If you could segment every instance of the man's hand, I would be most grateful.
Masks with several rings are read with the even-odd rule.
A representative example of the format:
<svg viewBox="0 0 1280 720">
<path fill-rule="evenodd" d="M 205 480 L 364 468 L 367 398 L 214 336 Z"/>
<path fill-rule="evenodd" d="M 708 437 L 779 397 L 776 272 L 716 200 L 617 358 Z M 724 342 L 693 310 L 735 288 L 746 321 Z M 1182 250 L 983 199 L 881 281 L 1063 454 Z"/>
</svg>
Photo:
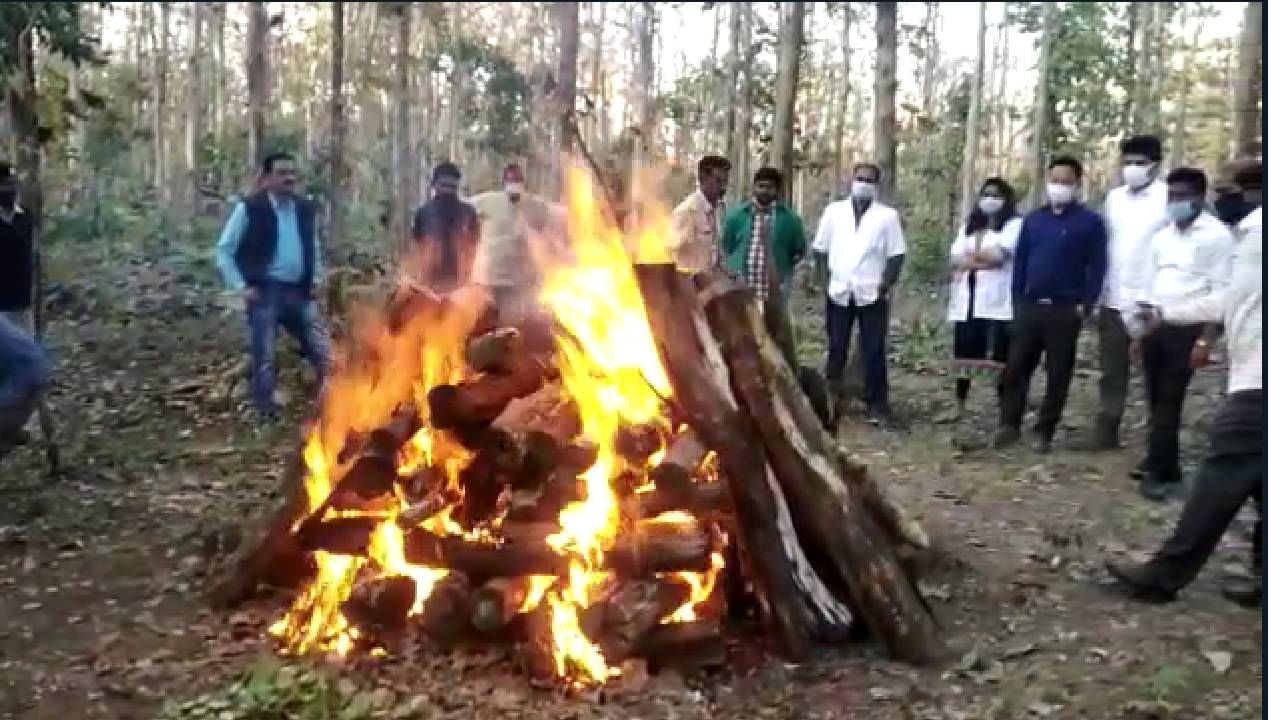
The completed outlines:
<svg viewBox="0 0 1280 720">
<path fill-rule="evenodd" d="M 1092 306 L 1081 304 L 1076 307 L 1078 316 L 1082 321 L 1086 321 L 1091 317 L 1093 309 Z"/>
<path fill-rule="evenodd" d="M 1213 346 L 1203 338 L 1198 338 L 1192 348 L 1189 360 L 1190 367 L 1194 369 L 1199 369 L 1205 367 L 1210 364 L 1210 354 Z"/>
<path fill-rule="evenodd" d="M 1142 363 L 1142 341 L 1139 339 L 1135 339 L 1130 342 L 1129 351 L 1130 361 L 1135 365 Z"/>
<path fill-rule="evenodd" d="M 884 282 L 882 281 L 879 286 L 878 291 L 878 300 L 882 300 L 887 299 L 889 294 L 892 290 L 893 286 L 891 283 Z"/>
</svg>

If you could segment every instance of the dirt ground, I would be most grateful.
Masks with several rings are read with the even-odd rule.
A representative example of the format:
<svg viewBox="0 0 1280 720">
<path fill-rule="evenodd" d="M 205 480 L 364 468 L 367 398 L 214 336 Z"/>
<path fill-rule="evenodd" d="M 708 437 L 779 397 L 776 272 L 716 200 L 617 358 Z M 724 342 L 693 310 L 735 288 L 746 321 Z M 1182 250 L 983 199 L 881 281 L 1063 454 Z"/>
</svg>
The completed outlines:
<svg viewBox="0 0 1280 720">
<path fill-rule="evenodd" d="M 795 667 L 739 647 L 728 670 L 691 681 L 662 674 L 635 691 L 565 699 L 531 689 L 499 654 L 406 657 L 332 672 L 361 687 L 379 686 L 414 701 L 411 717 L 448 718 L 507 716 L 654 718 L 697 717 L 736 718 L 1257 718 L 1262 713 L 1261 613 L 1240 609 L 1218 596 L 1218 582 L 1247 568 L 1247 511 L 1203 574 L 1178 603 L 1155 607 L 1110 598 L 1094 587 L 1104 556 L 1142 555 L 1166 535 L 1181 501 L 1157 505 L 1140 498 L 1127 474 L 1142 440 L 1141 384 L 1134 380 L 1123 451 L 1091 455 L 1060 449 L 1044 458 L 1021 446 L 1005 453 L 972 448 L 994 428 L 994 397 L 990 388 L 975 388 L 970 417 L 958 425 L 938 422 L 952 409 L 945 370 L 950 330 L 938 321 L 942 298 L 900 297 L 894 310 L 892 400 L 905 428 L 881 429 L 850 416 L 840 434 L 922 518 L 941 556 L 921 582 L 943 626 L 954 657 L 934 668 L 914 669 L 889 662 L 871 645 L 831 651 L 816 662 Z M 189 274 L 138 264 L 107 280 L 55 291 L 50 340 L 59 373 L 49 398 L 67 471 L 56 482 L 48 478 L 39 448 L 21 448 L 0 463 L 0 718 L 153 718 L 164 701 L 188 698 L 225 683 L 272 650 L 262 631 L 275 608 L 269 601 L 225 616 L 208 612 L 199 593 L 211 559 L 226 551 L 242 522 L 272 502 L 284 453 L 298 440 L 294 421 L 260 432 L 244 420 L 241 317 Z M 1220 369 L 1199 374 L 1185 413 L 1185 469 L 1189 477 L 1203 451 L 1203 430 L 1224 382 Z M 1065 423 L 1067 436 L 1086 427 L 1096 396 L 1093 335 L 1086 330 Z M 803 296 L 795 307 L 805 363 L 819 365 L 823 353 L 818 300 Z M 285 359 L 282 385 L 298 392 L 301 371 Z M 295 400 L 292 421 L 305 409 Z"/>
</svg>

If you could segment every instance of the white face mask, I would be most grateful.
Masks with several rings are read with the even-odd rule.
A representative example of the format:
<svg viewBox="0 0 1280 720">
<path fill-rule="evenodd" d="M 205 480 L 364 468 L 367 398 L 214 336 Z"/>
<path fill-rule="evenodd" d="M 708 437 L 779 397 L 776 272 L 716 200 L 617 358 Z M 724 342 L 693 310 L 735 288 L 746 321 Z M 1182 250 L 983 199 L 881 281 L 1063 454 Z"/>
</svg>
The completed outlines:
<svg viewBox="0 0 1280 720">
<path fill-rule="evenodd" d="M 1075 198 L 1077 188 L 1073 185 L 1050 182 L 1046 186 L 1046 196 L 1049 203 L 1056 206 L 1061 206 L 1071 203 Z"/>
<path fill-rule="evenodd" d="M 1145 165 L 1124 165 L 1122 169 L 1122 177 L 1125 184 L 1131 189 L 1137 190 L 1142 188 L 1150 182 L 1151 174 L 1151 166 Z"/>
<path fill-rule="evenodd" d="M 523 191 L 524 187 L 523 183 L 517 182 L 507 182 L 504 187 L 505 191 L 509 197 L 514 199 L 519 198 Z"/>
<path fill-rule="evenodd" d="M 875 185 L 864 181 L 856 180 L 852 182 L 850 191 L 852 198 L 867 199 L 874 197 L 875 193 Z"/>
<path fill-rule="evenodd" d="M 978 201 L 978 208 L 984 215 L 991 216 L 996 214 L 1004 207 L 1005 203 L 1003 198 L 997 197 L 981 196 Z"/>
</svg>

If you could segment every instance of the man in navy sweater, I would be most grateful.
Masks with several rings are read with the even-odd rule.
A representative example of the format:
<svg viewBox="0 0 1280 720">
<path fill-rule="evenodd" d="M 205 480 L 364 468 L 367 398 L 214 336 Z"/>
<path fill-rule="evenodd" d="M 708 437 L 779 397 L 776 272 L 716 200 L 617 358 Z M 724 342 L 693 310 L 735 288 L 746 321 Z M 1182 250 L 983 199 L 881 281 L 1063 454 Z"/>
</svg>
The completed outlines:
<svg viewBox="0 0 1280 720">
<path fill-rule="evenodd" d="M 1047 205 L 1028 214 L 1022 226 L 1015 253 L 1011 289 L 1014 305 L 1011 348 L 1006 368 L 1005 391 L 1001 399 L 1000 428 L 994 440 L 995 448 L 1009 446 L 1018 440 L 1030 381 L 1043 353 L 1045 357 L 1046 388 L 1036 427 L 1036 452 L 1047 453 L 1068 394 L 1082 322 L 1090 315 L 1099 297 L 1107 265 L 1107 234 L 1103 218 L 1077 202 L 1083 166 L 1074 157 L 1062 156 L 1051 162 L 1046 189 Z"/>
</svg>

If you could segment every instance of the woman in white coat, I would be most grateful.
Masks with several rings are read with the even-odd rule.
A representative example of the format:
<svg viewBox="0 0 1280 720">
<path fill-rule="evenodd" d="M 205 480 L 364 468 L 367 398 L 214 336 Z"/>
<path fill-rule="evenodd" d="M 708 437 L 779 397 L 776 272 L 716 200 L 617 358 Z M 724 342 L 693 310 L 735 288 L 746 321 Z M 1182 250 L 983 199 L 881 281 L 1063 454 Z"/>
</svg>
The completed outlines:
<svg viewBox="0 0 1280 720">
<path fill-rule="evenodd" d="M 1002 388 L 1002 375 L 1009 348 L 1009 324 L 1013 316 L 1010 286 L 1013 258 L 1022 221 L 1016 214 L 1016 197 L 1013 189 L 1004 179 L 993 177 L 983 181 L 976 204 L 950 250 L 952 280 L 947 320 L 955 323 L 953 368 L 956 376 L 956 393 L 959 409 L 958 416 L 963 417 L 972 377 L 991 377 L 997 380 L 997 394 Z"/>
</svg>

